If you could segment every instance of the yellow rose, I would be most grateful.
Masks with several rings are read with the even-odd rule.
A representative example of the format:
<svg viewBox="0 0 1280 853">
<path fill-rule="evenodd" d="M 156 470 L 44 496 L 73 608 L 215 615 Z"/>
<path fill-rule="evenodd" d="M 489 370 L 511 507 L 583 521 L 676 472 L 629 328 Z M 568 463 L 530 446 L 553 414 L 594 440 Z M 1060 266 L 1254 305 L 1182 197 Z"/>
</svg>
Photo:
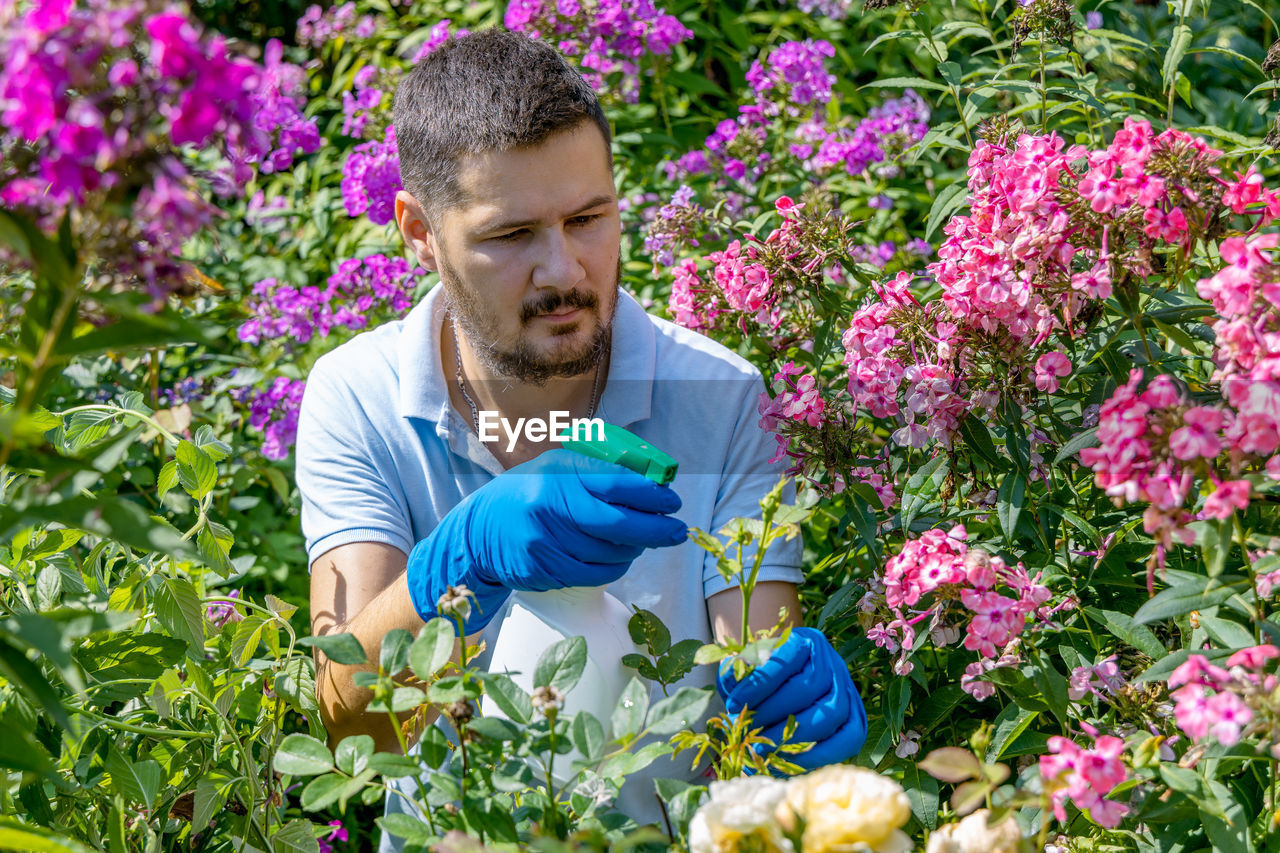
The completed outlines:
<svg viewBox="0 0 1280 853">
<path fill-rule="evenodd" d="M 1008 818 L 993 826 L 988 825 L 988 811 L 982 808 L 957 823 L 945 825 L 930 836 L 926 853 L 1019 853 L 1023 848 L 1020 828 L 1015 820 Z"/>
<path fill-rule="evenodd" d="M 910 817 L 910 803 L 899 784 L 868 769 L 842 765 L 831 765 L 792 780 L 776 812 L 779 822 L 789 833 L 803 827 L 802 842 L 804 853 L 905 853 L 913 848 L 911 839 L 899 829 Z"/>
<path fill-rule="evenodd" d="M 710 800 L 699 809 L 690 824 L 689 841 L 691 853 L 793 853 L 793 846 L 783 836 L 774 816 L 776 808 L 787 790 L 787 782 L 767 777 L 743 777 L 730 780 L 713 782 L 710 786 Z"/>
</svg>

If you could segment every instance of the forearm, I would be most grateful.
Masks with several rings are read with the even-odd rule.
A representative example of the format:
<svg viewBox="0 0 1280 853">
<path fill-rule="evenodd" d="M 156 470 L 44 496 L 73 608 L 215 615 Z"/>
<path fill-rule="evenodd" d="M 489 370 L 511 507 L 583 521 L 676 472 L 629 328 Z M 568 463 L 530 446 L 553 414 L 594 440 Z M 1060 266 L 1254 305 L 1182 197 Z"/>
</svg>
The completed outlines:
<svg viewBox="0 0 1280 853">
<path fill-rule="evenodd" d="M 747 623 L 750 631 L 755 632 L 773 627 L 779 623 L 781 610 L 787 610 L 783 625 L 794 627 L 802 625 L 802 614 L 796 586 L 790 583 L 777 581 L 767 581 L 758 583 L 752 593 Z M 735 587 L 712 596 L 707 602 L 713 635 L 718 643 L 732 638 L 737 640 L 740 630 L 743 597 L 740 588 Z"/>
<path fill-rule="evenodd" d="M 386 712 L 368 712 L 367 707 L 372 699 L 372 690 L 355 685 L 354 678 L 359 672 L 376 672 L 382 642 L 387 633 L 398 628 L 406 629 L 416 636 L 425 624 L 414 609 L 408 592 L 405 575 L 401 575 L 347 622 L 334 627 L 331 633 L 350 633 L 356 637 L 364 651 L 367 664 L 345 665 L 334 663 L 321 655 L 316 678 L 318 702 L 332 745 L 350 735 L 367 734 L 373 737 L 379 751 L 399 751 L 399 742 L 390 717 Z M 397 680 L 410 680 L 411 672 L 397 673 Z M 411 711 L 399 715 L 398 720 L 403 721 L 413 715 Z M 433 708 L 426 722 L 433 721 L 436 713 Z M 455 661 L 459 652 L 455 648 Z"/>
</svg>

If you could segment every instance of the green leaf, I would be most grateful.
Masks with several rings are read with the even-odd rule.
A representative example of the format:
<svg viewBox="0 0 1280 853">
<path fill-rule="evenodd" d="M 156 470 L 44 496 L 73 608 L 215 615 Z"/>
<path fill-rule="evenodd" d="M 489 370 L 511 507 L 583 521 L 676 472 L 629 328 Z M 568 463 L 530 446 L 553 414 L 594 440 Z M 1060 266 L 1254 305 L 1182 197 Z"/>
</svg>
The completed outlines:
<svg viewBox="0 0 1280 853">
<path fill-rule="evenodd" d="M 1165 56 L 1162 68 L 1162 79 L 1164 83 L 1164 90 L 1168 91 L 1173 82 L 1174 76 L 1192 41 L 1192 31 L 1188 25 L 1180 23 L 1175 26 L 1169 50 Z"/>
<path fill-rule="evenodd" d="M 948 88 L 942 84 L 937 82 L 918 77 L 894 77 L 890 78 L 882 78 L 866 83 L 861 88 L 911 88 L 949 92 Z"/>
<path fill-rule="evenodd" d="M 233 661 L 239 666 L 245 666 L 253 657 L 259 645 L 264 627 L 266 626 L 267 618 L 260 614 L 255 613 L 246 617 L 236 625 L 235 634 L 232 642 L 231 651 Z"/>
<path fill-rule="evenodd" d="M 454 651 L 455 645 L 455 627 L 448 619 L 437 617 L 428 621 L 410 648 L 408 661 L 410 667 L 416 676 L 424 681 L 428 681 L 448 663 Z"/>
<path fill-rule="evenodd" d="M 939 790 L 937 781 L 933 777 L 921 772 L 919 765 L 909 765 L 904 769 L 903 784 L 912 812 L 918 821 L 931 831 L 937 828 L 938 820 Z"/>
<path fill-rule="evenodd" d="M 404 839 L 411 845 L 427 845 L 436 839 L 425 822 L 421 819 L 405 813 L 393 813 L 376 818 L 375 822 L 385 831 L 395 837 Z"/>
<path fill-rule="evenodd" d="M 908 529 L 918 513 L 936 494 L 949 469 L 945 455 L 939 453 L 916 470 L 908 480 L 903 492 L 901 504 L 901 526 L 903 530 Z"/>
<path fill-rule="evenodd" d="M 235 569 L 229 555 L 233 540 L 232 534 L 225 526 L 208 519 L 197 535 L 197 543 L 203 563 L 223 577 L 229 577 L 234 573 Z"/>
<path fill-rule="evenodd" d="M 179 481 L 184 489 L 193 499 L 200 500 L 210 493 L 217 482 L 217 468 L 212 459 L 201 449 L 189 441 L 183 439 L 178 446 L 175 453 L 177 464 Z"/>
<path fill-rule="evenodd" d="M 1024 504 L 1026 485 L 1026 481 L 1020 472 L 1012 471 L 1005 475 L 998 490 L 996 506 L 998 519 L 1007 541 L 1012 542 L 1014 538 L 1018 520 Z"/>
<path fill-rule="evenodd" d="M 1204 610 L 1224 603 L 1236 596 L 1249 593 L 1251 586 L 1247 580 L 1232 576 L 1224 576 L 1215 580 L 1207 577 L 1183 581 L 1162 591 L 1141 606 L 1134 616 L 1134 623 L 1144 625 L 1185 615 L 1194 610 Z"/>
<path fill-rule="evenodd" d="M 205 640 L 204 623 L 201 600 L 193 584 L 184 578 L 166 578 L 157 588 L 154 599 L 157 617 L 161 624 L 172 636 L 186 641 L 193 655 L 203 649 Z"/>
<path fill-rule="evenodd" d="M 0 817 L 0 850 L 25 851 L 41 851 L 41 853 L 95 853 L 92 849 L 76 841 L 49 830 L 17 821 L 7 817 Z M 0 211 L 0 222 L 4 219 Z"/>
<path fill-rule="evenodd" d="M 1134 648 L 1157 660 L 1164 657 L 1167 653 L 1166 649 L 1151 630 L 1140 624 L 1127 614 L 1089 607 L 1083 610 L 1088 617 L 1103 624 L 1112 634 Z"/>
<path fill-rule="evenodd" d="M 671 637 L 668 629 L 658 616 L 650 611 L 644 609 L 636 608 L 636 613 L 628 620 L 628 631 L 633 641 L 639 645 L 646 646 L 652 655 L 657 656 L 666 653 L 670 646 Z"/>
<path fill-rule="evenodd" d="M 1021 708 L 1015 704 L 1008 704 L 994 720 L 995 727 L 987 750 L 986 759 L 988 763 L 996 761 L 1001 758 L 1009 747 L 1038 717 L 1039 713 Z"/>
<path fill-rule="evenodd" d="M 595 761 L 600 757 L 605 743 L 605 734 L 602 723 L 587 711 L 581 711 L 575 715 L 570 731 L 571 740 L 575 748 L 587 761 Z"/>
<path fill-rule="evenodd" d="M 359 641 L 353 634 L 346 633 L 306 637 L 299 639 L 299 644 L 313 647 L 319 650 L 332 662 L 343 665 L 356 665 L 366 663 L 367 659 L 364 651 Z"/>
<path fill-rule="evenodd" d="M 83 531 L 66 528 L 60 528 L 51 530 L 46 530 L 40 543 L 25 555 L 26 559 L 35 561 L 44 559 L 67 550 L 76 544 L 85 535 Z"/>
<path fill-rule="evenodd" d="M 943 747 L 932 751 L 919 762 L 918 766 L 927 773 L 938 780 L 953 784 L 980 777 L 982 770 L 981 762 L 970 751 L 957 747 Z"/>
<path fill-rule="evenodd" d="M 122 794 L 132 803 L 139 803 L 149 810 L 154 806 L 155 799 L 159 791 L 162 779 L 162 772 L 159 764 L 153 760 L 131 761 L 118 750 L 113 748 L 109 753 L 106 763 L 106 769 L 112 778 L 112 789 Z"/>
<path fill-rule="evenodd" d="M 1194 653 L 1205 658 L 1211 662 L 1216 662 L 1224 659 L 1231 654 L 1231 650 L 1209 649 L 1198 650 L 1180 649 L 1165 656 L 1150 667 L 1133 680 L 1134 683 L 1148 683 L 1158 681 L 1166 681 L 1175 669 L 1185 663 L 1189 656 Z"/>
<path fill-rule="evenodd" d="M 585 668 L 587 658 L 585 638 L 579 636 L 566 638 L 555 643 L 543 652 L 535 667 L 533 682 L 535 687 L 552 686 L 566 694 L 576 685 Z"/>
<path fill-rule="evenodd" d="M 325 774 L 314 778 L 307 784 L 302 793 L 301 802 L 303 808 L 309 811 L 318 811 L 326 808 L 336 802 L 348 779 L 343 776 L 335 774 Z"/>
<path fill-rule="evenodd" d="M 178 468 L 176 460 L 169 460 L 162 468 L 157 481 L 157 499 L 162 498 L 178 484 Z"/>
<path fill-rule="evenodd" d="M 418 687 L 396 687 L 392 692 L 390 702 L 375 700 L 369 703 L 368 710 L 377 713 L 399 713 L 415 709 L 427 701 L 427 695 Z M 449 697 L 447 701 L 457 701 L 464 697 L 460 694 L 457 698 Z M 437 701 L 433 695 L 433 701 Z"/>
<path fill-rule="evenodd" d="M 935 197 L 927 218 L 924 239 L 931 240 L 938 228 L 951 218 L 953 214 L 965 204 L 968 198 L 966 182 L 957 181 L 943 188 Z"/>
<path fill-rule="evenodd" d="M 658 662 L 658 671 L 660 679 L 663 683 L 670 684 L 677 682 L 691 671 L 695 665 L 695 657 L 702 645 L 700 641 L 693 639 L 685 639 L 673 645 L 667 654 L 660 658 Z"/>
<path fill-rule="evenodd" d="M 370 758 L 374 751 L 374 741 L 370 735 L 353 735 L 345 738 L 339 743 L 335 752 L 335 764 L 340 771 L 350 776 L 359 775 L 369 764 Z"/>
<path fill-rule="evenodd" d="M 677 732 L 689 730 L 701 717 L 711 700 L 711 692 L 706 689 L 690 687 L 682 687 L 673 695 L 655 703 L 648 713 L 646 728 L 654 734 L 673 734 Z"/>
<path fill-rule="evenodd" d="M 195 784 L 192 823 L 192 827 L 207 827 L 213 819 L 214 815 L 225 803 L 225 796 L 220 793 L 220 785 L 215 781 L 206 777 L 201 777 Z"/>
<path fill-rule="evenodd" d="M 422 768 L 415 760 L 409 757 L 392 753 L 376 753 L 369 758 L 369 766 L 380 774 L 387 778 L 401 778 L 406 776 L 415 775 L 421 772 Z"/>
<path fill-rule="evenodd" d="M 648 706 L 649 693 L 644 684 L 637 678 L 632 677 L 625 687 L 616 704 L 610 719 L 610 733 L 613 739 L 625 742 L 639 733 L 642 727 Z"/>
<path fill-rule="evenodd" d="M 286 824 L 271 837 L 271 853 L 319 853 L 319 846 L 311 822 L 304 819 L 296 819 Z"/>
<path fill-rule="evenodd" d="M 1093 427 L 1078 434 L 1064 444 L 1054 458 L 1054 463 L 1059 464 L 1077 454 L 1083 449 L 1097 446 L 1101 443 L 1097 436 L 1097 427 Z"/>
<path fill-rule="evenodd" d="M 379 667 L 382 672 L 391 676 L 395 676 L 405 669 L 409 663 L 410 650 L 414 641 L 412 634 L 407 629 L 397 628 L 387 632 L 383 640 L 380 652 Z"/>
<path fill-rule="evenodd" d="M 294 733 L 285 737 L 275 757 L 274 768 L 278 772 L 295 776 L 310 776 L 328 772 L 334 769 L 333 756 L 326 745 L 311 736 L 300 733 Z"/>
<path fill-rule="evenodd" d="M 975 415 L 970 414 L 960 423 L 960 430 L 965 439 L 968 446 L 976 451 L 987 461 L 993 465 L 1000 465 L 1000 460 L 989 431 L 984 422 Z"/>
<path fill-rule="evenodd" d="M 508 676 L 502 673 L 481 673 L 480 675 L 486 694 L 509 719 L 527 726 L 533 719 L 534 711 L 530 697 Z"/>
</svg>

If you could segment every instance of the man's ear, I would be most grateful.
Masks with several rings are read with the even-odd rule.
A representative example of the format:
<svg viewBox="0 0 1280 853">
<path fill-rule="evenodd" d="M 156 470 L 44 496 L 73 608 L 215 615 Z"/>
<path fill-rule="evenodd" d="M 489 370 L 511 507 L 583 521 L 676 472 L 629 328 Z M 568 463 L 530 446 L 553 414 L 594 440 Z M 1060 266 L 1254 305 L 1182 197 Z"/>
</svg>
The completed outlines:
<svg viewBox="0 0 1280 853">
<path fill-rule="evenodd" d="M 405 244 L 417 259 L 420 265 L 429 271 L 438 272 L 437 256 L 438 252 L 438 242 L 420 204 L 411 194 L 404 190 L 399 190 L 396 195 L 394 205 L 395 219 Z"/>
</svg>

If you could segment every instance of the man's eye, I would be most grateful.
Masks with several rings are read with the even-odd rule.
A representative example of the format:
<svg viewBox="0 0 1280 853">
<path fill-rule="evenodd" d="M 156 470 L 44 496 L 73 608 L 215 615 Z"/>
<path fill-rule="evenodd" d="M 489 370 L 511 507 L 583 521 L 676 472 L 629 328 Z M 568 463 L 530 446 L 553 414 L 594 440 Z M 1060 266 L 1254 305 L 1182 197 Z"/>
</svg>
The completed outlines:
<svg viewBox="0 0 1280 853">
<path fill-rule="evenodd" d="M 525 233 L 524 229 L 514 231 L 495 236 L 490 239 L 502 242 L 513 242 Z"/>
<path fill-rule="evenodd" d="M 601 218 L 601 214 L 593 214 L 591 215 L 587 215 L 575 217 L 570 221 L 577 225 L 582 226 L 590 224 Z"/>
</svg>

